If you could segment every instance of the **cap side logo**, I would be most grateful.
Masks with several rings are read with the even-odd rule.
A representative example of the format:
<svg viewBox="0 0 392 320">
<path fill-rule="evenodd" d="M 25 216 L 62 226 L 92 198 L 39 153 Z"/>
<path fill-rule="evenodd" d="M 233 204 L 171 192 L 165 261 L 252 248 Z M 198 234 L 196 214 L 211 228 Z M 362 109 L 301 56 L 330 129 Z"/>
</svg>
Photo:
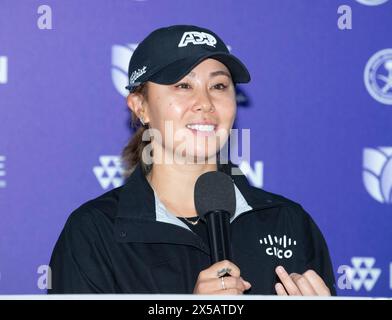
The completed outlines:
<svg viewBox="0 0 392 320">
<path fill-rule="evenodd" d="M 199 45 L 206 44 L 210 46 L 215 47 L 215 46 L 217 42 L 216 38 L 210 34 L 204 32 L 192 31 L 188 31 L 183 34 L 180 42 L 177 47 L 184 47 L 188 45 L 190 43 L 195 45 Z"/>
<path fill-rule="evenodd" d="M 147 66 L 143 66 L 143 68 L 135 70 L 136 71 L 133 71 L 131 75 L 129 80 L 130 84 L 134 84 L 137 79 L 142 75 L 147 72 L 146 71 Z"/>
</svg>

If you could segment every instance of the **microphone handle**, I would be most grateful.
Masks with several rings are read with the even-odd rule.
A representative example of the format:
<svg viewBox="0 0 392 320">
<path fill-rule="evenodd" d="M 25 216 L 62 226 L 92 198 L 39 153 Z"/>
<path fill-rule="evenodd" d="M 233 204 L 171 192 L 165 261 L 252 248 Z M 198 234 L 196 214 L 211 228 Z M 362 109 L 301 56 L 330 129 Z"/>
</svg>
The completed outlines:
<svg viewBox="0 0 392 320">
<path fill-rule="evenodd" d="M 232 258 L 231 246 L 230 225 L 230 213 L 226 211 L 217 211 L 208 212 L 205 216 L 208 230 L 210 244 L 211 258 L 211 264 L 224 260 L 231 260 Z"/>
</svg>

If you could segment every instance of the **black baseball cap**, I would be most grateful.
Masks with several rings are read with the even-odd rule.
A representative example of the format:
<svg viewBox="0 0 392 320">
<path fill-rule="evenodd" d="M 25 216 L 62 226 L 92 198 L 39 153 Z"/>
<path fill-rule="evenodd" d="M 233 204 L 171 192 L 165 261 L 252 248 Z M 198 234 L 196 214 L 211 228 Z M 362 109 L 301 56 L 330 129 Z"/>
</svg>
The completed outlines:
<svg viewBox="0 0 392 320">
<path fill-rule="evenodd" d="M 161 84 L 172 84 L 177 82 L 191 71 L 194 67 L 207 58 L 212 58 L 221 62 L 229 69 L 234 83 L 246 83 L 250 81 L 250 75 L 246 67 L 240 60 L 230 53 L 227 47 L 220 37 L 210 30 L 192 25 L 175 25 L 157 29 L 149 34 L 137 47 L 133 53 L 129 63 L 128 74 L 129 84 L 126 88 L 131 92 L 138 86 L 143 83 L 149 81 Z"/>
</svg>

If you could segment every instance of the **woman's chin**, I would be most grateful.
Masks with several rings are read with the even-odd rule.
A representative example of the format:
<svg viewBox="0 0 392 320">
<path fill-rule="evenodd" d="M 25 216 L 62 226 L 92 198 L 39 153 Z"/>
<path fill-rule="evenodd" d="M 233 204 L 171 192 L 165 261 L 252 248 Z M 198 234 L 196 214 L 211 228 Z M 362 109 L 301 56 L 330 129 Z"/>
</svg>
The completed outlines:
<svg viewBox="0 0 392 320">
<path fill-rule="evenodd" d="M 215 149 L 213 150 L 208 151 L 202 150 L 194 150 L 193 152 L 189 152 L 185 154 L 183 154 L 179 157 L 184 161 L 181 163 L 194 164 L 205 164 L 210 163 L 208 164 L 216 163 L 216 155 L 217 153 Z"/>
</svg>

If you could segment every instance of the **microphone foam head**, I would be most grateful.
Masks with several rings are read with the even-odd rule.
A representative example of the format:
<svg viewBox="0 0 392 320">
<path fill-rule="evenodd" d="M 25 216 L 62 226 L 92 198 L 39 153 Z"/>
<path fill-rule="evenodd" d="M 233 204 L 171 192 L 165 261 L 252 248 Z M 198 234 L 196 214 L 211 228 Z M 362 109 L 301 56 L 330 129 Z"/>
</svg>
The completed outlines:
<svg viewBox="0 0 392 320">
<path fill-rule="evenodd" d="M 220 210 L 226 211 L 230 213 L 230 218 L 234 215 L 236 204 L 235 191 L 233 182 L 230 176 L 220 171 L 211 171 L 203 174 L 198 178 L 195 184 L 194 197 L 195 207 L 199 216 L 204 219 L 205 214 L 211 211 Z"/>
</svg>

